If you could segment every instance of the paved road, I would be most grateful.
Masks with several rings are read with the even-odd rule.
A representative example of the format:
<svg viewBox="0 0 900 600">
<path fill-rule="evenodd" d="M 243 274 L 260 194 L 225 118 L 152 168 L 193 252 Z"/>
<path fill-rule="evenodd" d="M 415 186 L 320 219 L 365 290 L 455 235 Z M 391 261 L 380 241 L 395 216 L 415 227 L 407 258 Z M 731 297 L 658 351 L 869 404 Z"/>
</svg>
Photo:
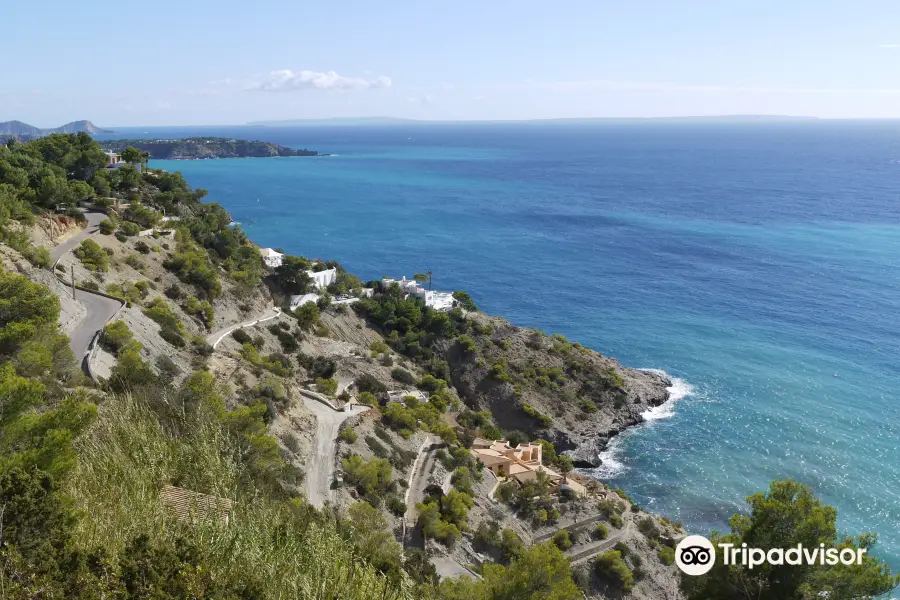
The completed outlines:
<svg viewBox="0 0 900 600">
<path fill-rule="evenodd" d="M 442 447 L 440 438 L 436 436 L 429 436 L 422 451 L 417 459 L 409 481 L 405 516 L 408 527 L 415 527 L 418 516 L 416 508 L 416 504 L 423 501 L 430 476 L 436 463 L 436 452 Z"/>
<path fill-rule="evenodd" d="M 442 556 L 433 556 L 429 561 L 435 566 L 437 573 L 441 579 L 450 578 L 466 575 L 476 579 L 480 579 L 480 577 L 451 558 Z"/>
<path fill-rule="evenodd" d="M 206 340 L 214 349 L 227 335 L 236 330 L 242 328 L 251 327 L 263 322 L 277 318 L 282 312 L 278 307 L 273 307 L 268 309 L 261 315 L 253 319 L 221 329 L 207 336 Z"/>
<path fill-rule="evenodd" d="M 315 439 L 316 447 L 308 462 L 306 475 L 307 497 L 309 502 L 318 508 L 323 507 L 326 501 L 332 501 L 332 493 L 331 488 L 335 463 L 336 441 L 341 423 L 348 418 L 358 415 L 370 409 L 366 406 L 356 407 L 351 411 L 335 411 L 316 400 L 303 395 L 304 405 L 316 416 L 317 424 Z"/>
<path fill-rule="evenodd" d="M 51 258 L 54 263 L 68 252 L 73 249 L 85 239 L 98 231 L 98 224 L 108 216 L 103 213 L 95 212 L 86 212 L 85 216 L 88 222 L 88 226 L 84 230 L 55 247 L 50 250 L 50 254 Z"/>
<path fill-rule="evenodd" d="M 122 305 L 122 302 L 101 296 L 88 293 L 80 290 L 76 290 L 76 299 L 86 307 L 87 312 L 85 318 L 80 322 L 69 336 L 71 349 L 76 358 L 80 361 L 87 351 L 90 343 L 96 332 L 104 327 Z"/>
<path fill-rule="evenodd" d="M 75 299 L 84 305 L 86 309 L 86 316 L 69 335 L 71 349 L 77 359 L 81 360 L 87 351 L 88 347 L 96 332 L 104 326 L 123 303 L 112 299 L 78 290 L 75 293 Z M 61 258 L 87 238 L 97 232 L 99 223 L 107 217 L 104 213 L 94 212 L 86 212 L 85 216 L 89 225 L 82 231 L 50 250 L 51 259 L 55 262 Z"/>
</svg>

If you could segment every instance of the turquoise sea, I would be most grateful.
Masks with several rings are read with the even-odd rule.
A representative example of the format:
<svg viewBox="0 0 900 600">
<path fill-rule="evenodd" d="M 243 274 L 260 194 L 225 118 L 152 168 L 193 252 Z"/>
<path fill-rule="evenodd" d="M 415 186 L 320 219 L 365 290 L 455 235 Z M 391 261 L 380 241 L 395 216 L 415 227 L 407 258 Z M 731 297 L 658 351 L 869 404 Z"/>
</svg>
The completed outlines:
<svg viewBox="0 0 900 600">
<path fill-rule="evenodd" d="M 336 259 L 363 279 L 433 270 L 436 289 L 467 289 L 483 309 L 519 324 L 561 333 L 635 367 L 662 369 L 676 378 L 677 401 L 654 411 L 646 424 L 616 439 L 595 474 L 626 490 L 646 508 L 682 520 L 696 533 L 722 528 L 748 495 L 767 486 L 770 479 L 790 477 L 806 482 L 839 510 L 839 526 L 850 533 L 873 529 L 881 535 L 877 553 L 900 568 L 900 401 L 900 123 L 887 121 L 714 124 L 652 122 L 591 124 L 539 123 L 276 128 L 196 128 L 119 130 L 119 136 L 169 137 L 199 135 L 260 139 L 337 154 L 330 157 L 156 162 L 153 166 L 182 171 L 192 184 L 210 190 L 209 200 L 222 203 L 256 243 L 306 255 Z"/>
</svg>

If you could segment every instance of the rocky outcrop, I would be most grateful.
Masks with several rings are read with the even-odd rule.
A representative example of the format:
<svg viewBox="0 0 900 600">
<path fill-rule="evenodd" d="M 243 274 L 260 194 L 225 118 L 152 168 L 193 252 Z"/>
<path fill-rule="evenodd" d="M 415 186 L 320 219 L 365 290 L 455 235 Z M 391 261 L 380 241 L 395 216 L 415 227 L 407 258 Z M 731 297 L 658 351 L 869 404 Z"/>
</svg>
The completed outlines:
<svg viewBox="0 0 900 600">
<path fill-rule="evenodd" d="M 445 342 L 438 348 L 448 363 L 453 384 L 469 409 L 490 411 L 499 427 L 505 430 L 519 430 L 553 442 L 559 451 L 567 451 L 582 467 L 599 465 L 599 454 L 614 435 L 643 421 L 642 413 L 668 400 L 669 380 L 661 374 L 624 367 L 617 361 L 559 336 L 549 336 L 541 332 L 514 326 L 501 318 L 472 313 L 471 343 L 464 338 Z"/>
</svg>

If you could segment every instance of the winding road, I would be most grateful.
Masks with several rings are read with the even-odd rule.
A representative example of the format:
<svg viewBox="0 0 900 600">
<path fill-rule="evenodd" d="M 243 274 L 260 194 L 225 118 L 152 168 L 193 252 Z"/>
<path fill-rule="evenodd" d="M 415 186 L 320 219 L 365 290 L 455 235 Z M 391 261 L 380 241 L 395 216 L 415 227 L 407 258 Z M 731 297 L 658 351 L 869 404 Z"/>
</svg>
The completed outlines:
<svg viewBox="0 0 900 600">
<path fill-rule="evenodd" d="M 219 330 L 207 336 L 206 341 L 215 349 L 218 344 L 229 334 L 238 329 L 255 326 L 260 323 L 274 319 L 282 314 L 282 310 L 276 307 L 272 307 L 257 318 L 238 323 Z"/>
<path fill-rule="evenodd" d="M 444 446 L 438 436 L 430 435 L 423 444 L 412 470 L 408 484 L 406 498 L 406 509 L 405 516 L 407 527 L 411 528 L 415 527 L 418 517 L 416 505 L 424 500 L 426 488 L 431 474 L 434 469 L 437 451 Z"/>
<path fill-rule="evenodd" d="M 84 357 L 94 336 L 116 313 L 122 305 L 122 302 L 80 290 L 75 293 L 75 299 L 86 307 L 86 316 L 69 335 L 71 351 L 80 360 Z M 50 250 L 50 255 L 54 265 L 65 255 L 76 247 L 83 241 L 98 231 L 100 222 L 107 217 L 104 213 L 94 212 L 85 213 L 88 224 L 85 229 Z"/>
<path fill-rule="evenodd" d="M 631 514 L 626 514 L 624 520 L 624 527 L 620 530 L 607 538 L 584 547 L 579 548 L 575 548 L 565 553 L 570 560 L 570 565 L 573 566 L 582 563 L 611 548 L 618 542 L 630 536 L 633 520 Z"/>
</svg>

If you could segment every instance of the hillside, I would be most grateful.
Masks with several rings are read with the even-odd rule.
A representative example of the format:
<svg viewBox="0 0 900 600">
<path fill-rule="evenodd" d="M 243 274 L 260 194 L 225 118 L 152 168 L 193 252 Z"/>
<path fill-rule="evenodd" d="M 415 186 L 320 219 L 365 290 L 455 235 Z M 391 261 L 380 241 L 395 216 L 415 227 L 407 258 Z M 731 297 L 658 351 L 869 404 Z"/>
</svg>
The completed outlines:
<svg viewBox="0 0 900 600">
<path fill-rule="evenodd" d="M 177 173 L 126 166 L 107 172 L 101 147 L 85 135 L 56 135 L 0 148 L 0 496 L 5 542 L 0 549 L 0 585 L 9 598 L 275 598 L 484 600 L 506 598 L 728 598 L 732 578 L 758 575 L 727 571 L 686 586 L 673 563 L 675 545 L 685 534 L 680 524 L 642 510 L 625 492 L 573 472 L 567 449 L 590 461 L 611 434 L 639 421 L 641 412 L 666 400 L 665 378 L 629 368 L 580 345 L 482 314 L 465 292 L 454 293 L 458 306 L 440 312 L 393 284 L 360 281 L 335 261 L 287 255 L 273 268 L 220 205 L 209 203 Z M 838 543 L 833 513 L 820 511 L 803 488 L 772 488 L 772 509 L 779 515 L 777 535 L 814 531 L 818 539 Z M 510 440 L 510 448 L 540 448 L 543 464 L 530 480 L 497 475 L 470 451 L 481 438 Z M 896 581 L 873 559 L 847 577 L 855 582 L 846 596 L 833 593 L 841 584 L 814 570 L 803 583 L 814 597 L 866 597 L 887 591 Z M 289 299 L 306 293 L 317 298 L 290 311 Z M 775 521 L 762 510 L 759 527 Z M 796 525 L 783 527 L 785 513 Z"/>
<path fill-rule="evenodd" d="M 49 135 L 55 133 L 61 133 L 70 134 L 82 132 L 93 134 L 111 133 L 111 131 L 102 129 L 94 125 L 91 121 L 85 120 L 81 120 L 68 123 L 59 127 L 44 129 L 38 128 L 19 121 L 14 121 L 0 122 L 0 136 L 9 137 L 14 137 L 22 139 L 29 139 Z"/>
<path fill-rule="evenodd" d="M 173 140 L 152 140 L 130 139 L 102 141 L 102 147 L 107 150 L 119 152 L 130 146 L 148 154 L 151 159 L 191 159 L 292 156 L 319 156 L 317 151 L 302 149 L 295 149 L 267 142 L 239 140 L 220 138 L 185 138 Z"/>
</svg>

